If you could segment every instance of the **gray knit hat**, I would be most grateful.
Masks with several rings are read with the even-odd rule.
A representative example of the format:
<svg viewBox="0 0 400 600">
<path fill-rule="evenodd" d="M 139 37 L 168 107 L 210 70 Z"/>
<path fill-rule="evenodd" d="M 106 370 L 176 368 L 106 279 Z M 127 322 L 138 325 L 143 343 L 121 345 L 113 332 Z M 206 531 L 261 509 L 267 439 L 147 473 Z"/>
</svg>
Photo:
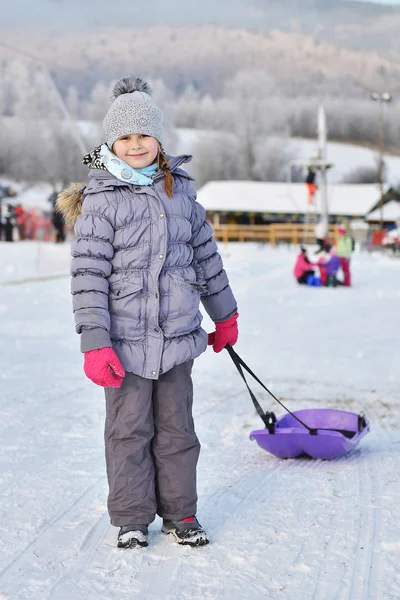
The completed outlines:
<svg viewBox="0 0 400 600">
<path fill-rule="evenodd" d="M 148 83 L 139 77 L 133 76 L 119 79 L 113 89 L 113 96 L 114 100 L 109 109 L 103 121 L 103 128 L 107 145 L 111 149 L 114 142 L 119 138 L 128 134 L 145 134 L 156 138 L 163 148 L 163 129 L 162 125 L 163 113 L 155 104 L 151 96 L 152 92 L 151 88 Z"/>
</svg>

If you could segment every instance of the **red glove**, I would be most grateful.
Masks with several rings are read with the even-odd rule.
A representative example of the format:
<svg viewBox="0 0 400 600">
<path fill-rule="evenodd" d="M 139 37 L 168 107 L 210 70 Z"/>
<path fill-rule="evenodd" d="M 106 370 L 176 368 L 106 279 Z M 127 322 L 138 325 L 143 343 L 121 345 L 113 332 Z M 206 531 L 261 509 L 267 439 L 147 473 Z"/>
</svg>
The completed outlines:
<svg viewBox="0 0 400 600">
<path fill-rule="evenodd" d="M 216 331 L 212 333 L 208 334 L 208 345 L 212 345 L 214 352 L 219 353 L 228 344 L 232 346 L 237 342 L 238 338 L 238 328 L 237 321 L 239 314 L 237 313 L 225 321 L 216 323 Z"/>
<path fill-rule="evenodd" d="M 125 373 L 124 369 L 121 364 L 114 350 L 110 347 L 99 348 L 84 353 L 84 371 L 87 377 L 93 381 L 96 384 L 103 387 L 112 387 L 117 388 L 121 387 Z"/>
</svg>

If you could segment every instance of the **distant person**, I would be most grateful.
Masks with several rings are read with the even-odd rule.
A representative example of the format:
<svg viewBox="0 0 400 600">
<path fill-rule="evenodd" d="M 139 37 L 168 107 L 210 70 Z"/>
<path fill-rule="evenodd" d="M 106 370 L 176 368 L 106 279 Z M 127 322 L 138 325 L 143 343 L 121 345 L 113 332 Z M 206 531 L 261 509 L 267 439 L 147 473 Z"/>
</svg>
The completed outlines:
<svg viewBox="0 0 400 600">
<path fill-rule="evenodd" d="M 21 204 L 18 204 L 15 208 L 15 218 L 19 236 L 19 239 L 23 241 L 24 240 L 26 239 L 26 220 L 27 218 L 26 213 Z"/>
<path fill-rule="evenodd" d="M 48 199 L 52 206 L 51 213 L 51 218 L 52 224 L 55 230 L 56 237 L 55 241 L 58 243 L 64 242 L 66 237 L 65 234 L 65 221 L 63 216 L 57 209 L 56 203 L 58 195 L 58 192 L 52 192 Z"/>
<path fill-rule="evenodd" d="M 197 520 L 196 467 L 200 449 L 192 417 L 193 387 L 191 373 L 194 359 L 206 350 L 208 344 L 218 353 L 227 345 L 234 345 L 238 339 L 237 306 L 204 209 L 196 200 L 196 193 L 183 166 L 188 156 L 167 157 L 163 148 L 162 112 L 153 101 L 149 84 L 137 77 L 125 77 L 115 84 L 113 101 L 103 122 L 106 143 L 85 157 L 84 161 L 91 169 L 86 190 L 75 184 L 60 195 L 57 203 L 64 215 L 75 220 L 76 241 L 72 245 L 72 288 L 76 330 L 80 334 L 86 375 L 95 383 L 105 388 L 106 402 L 105 444 L 109 488 L 108 507 L 112 524 L 119 527 L 117 547 L 125 548 L 148 545 L 148 526 L 157 514 L 163 519 L 162 532 L 172 535 L 179 544 L 201 546 L 208 542 L 207 534 Z M 215 324 L 215 331 L 208 336 L 201 327 L 200 300 Z"/>
<path fill-rule="evenodd" d="M 307 281 L 310 277 L 315 275 L 315 272 L 313 268 L 316 265 L 310 261 L 308 257 L 306 248 L 302 247 L 300 252 L 297 257 L 293 272 L 294 276 L 299 284 L 307 284 Z"/>
<path fill-rule="evenodd" d="M 1 217 L 2 219 L 2 229 L 4 233 L 3 235 L 6 242 L 14 242 L 14 227 L 16 223 L 14 213 L 14 207 L 10 204 L 6 204 L 3 208 Z"/>
<path fill-rule="evenodd" d="M 7 198 L 14 197 L 16 194 L 15 190 L 10 186 L 4 186 L 0 185 L 0 240 L 13 241 L 13 228 L 15 224 L 14 217 L 15 219 L 13 206 L 6 203 L 5 200 Z"/>
<path fill-rule="evenodd" d="M 65 223 L 64 218 L 61 213 L 53 209 L 52 214 L 52 223 L 56 232 L 56 243 L 60 243 L 64 242 L 66 238 L 65 233 Z"/>
<path fill-rule="evenodd" d="M 340 268 L 340 260 L 337 254 L 336 248 L 328 245 L 325 248 L 325 252 L 327 253 L 327 257 L 321 257 L 318 262 L 318 266 L 320 270 L 321 278 L 321 285 L 331 287 L 336 287 L 338 284 L 337 274 Z"/>
<path fill-rule="evenodd" d="M 337 250 L 337 255 L 340 260 L 340 265 L 343 272 L 343 276 L 344 278 L 343 283 L 346 287 L 351 285 L 351 280 L 350 265 L 351 255 L 353 251 L 354 243 L 352 236 L 349 234 L 348 229 L 345 225 L 341 225 L 338 229 L 338 239 L 336 248 Z"/>
</svg>

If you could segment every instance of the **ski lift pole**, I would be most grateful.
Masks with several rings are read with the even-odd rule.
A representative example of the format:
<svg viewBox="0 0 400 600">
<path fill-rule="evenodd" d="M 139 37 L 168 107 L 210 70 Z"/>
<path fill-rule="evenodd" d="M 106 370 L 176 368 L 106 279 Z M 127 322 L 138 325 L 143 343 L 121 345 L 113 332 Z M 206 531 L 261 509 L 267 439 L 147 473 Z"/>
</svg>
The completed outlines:
<svg viewBox="0 0 400 600">
<path fill-rule="evenodd" d="M 329 216 L 328 215 L 327 186 L 326 170 L 327 166 L 326 159 L 327 131 L 326 124 L 325 111 L 323 105 L 320 105 L 318 109 L 318 140 L 319 160 L 321 161 L 320 168 L 320 185 L 319 185 L 321 204 L 321 220 L 324 232 L 324 236 L 328 235 Z"/>
</svg>

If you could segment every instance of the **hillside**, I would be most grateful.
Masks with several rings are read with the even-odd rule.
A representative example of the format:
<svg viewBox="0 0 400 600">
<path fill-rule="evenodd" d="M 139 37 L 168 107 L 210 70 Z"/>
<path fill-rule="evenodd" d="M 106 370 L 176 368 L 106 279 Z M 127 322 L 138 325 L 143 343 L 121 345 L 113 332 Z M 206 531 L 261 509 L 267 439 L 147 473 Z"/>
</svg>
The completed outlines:
<svg viewBox="0 0 400 600">
<path fill-rule="evenodd" d="M 245 3 L 241 0 L 203 0 L 199 6 L 184 0 L 173 0 L 169 4 L 158 0 L 149 0 L 144 11 L 142 4 L 128 0 L 119 0 L 117 5 L 105 0 L 97 0 L 95 12 L 91 2 L 55 0 L 34 0 L 19 0 L 8 5 L 2 16 L 2 27 L 6 29 L 21 27 L 27 32 L 34 31 L 48 38 L 56 37 L 69 30 L 82 34 L 109 26 L 124 27 L 131 24 L 139 28 L 164 25 L 187 27 L 213 25 L 231 28 L 243 28 L 255 31 L 278 28 L 284 31 L 304 33 L 325 41 L 355 49 L 372 50 L 393 58 L 400 53 L 400 39 L 398 35 L 400 24 L 400 8 L 377 3 L 342 0 L 249 0 Z"/>
<path fill-rule="evenodd" d="M 65 70 L 57 68 L 57 75 L 61 88 L 73 83 L 82 89 L 90 89 L 96 81 L 113 79 L 121 74 L 136 72 L 146 76 L 163 78 L 167 85 L 179 91 L 192 81 L 201 91 L 218 92 L 223 79 L 241 70 L 260 70 L 274 78 L 289 94 L 325 92 L 338 93 L 345 87 L 346 94 L 350 93 L 354 77 L 366 85 L 385 87 L 397 84 L 400 78 L 400 64 L 381 57 L 376 52 L 368 51 L 358 52 L 331 44 L 300 33 L 289 33 L 277 30 L 260 33 L 251 32 L 243 29 L 229 29 L 215 26 L 184 28 L 161 26 L 148 29 L 128 28 L 93 29 L 84 36 L 74 33 L 36 44 L 33 51 L 49 63 L 64 66 Z"/>
</svg>

